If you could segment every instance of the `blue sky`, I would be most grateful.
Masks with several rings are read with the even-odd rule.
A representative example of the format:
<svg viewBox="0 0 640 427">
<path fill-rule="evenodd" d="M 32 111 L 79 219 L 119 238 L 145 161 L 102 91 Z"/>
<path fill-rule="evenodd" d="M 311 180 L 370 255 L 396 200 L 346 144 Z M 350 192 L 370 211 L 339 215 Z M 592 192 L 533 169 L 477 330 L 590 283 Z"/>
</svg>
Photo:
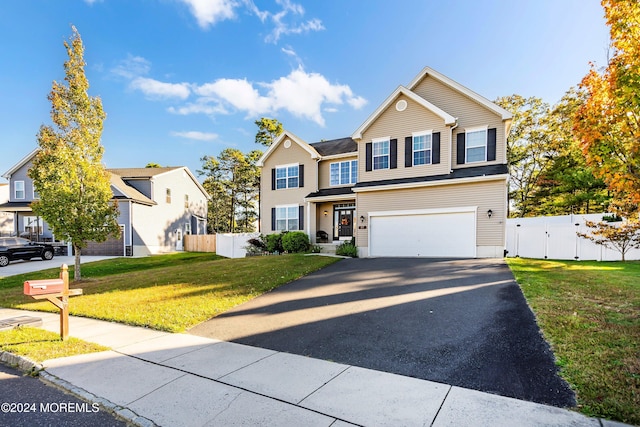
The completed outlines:
<svg viewBox="0 0 640 427">
<path fill-rule="evenodd" d="M 64 80 L 63 64 L 67 57 L 62 43 L 72 35 L 71 24 L 75 25 L 83 38 L 91 96 L 100 96 L 107 116 L 102 139 L 106 167 L 142 167 L 151 161 L 166 166 L 188 166 L 195 174 L 203 155 L 218 155 L 223 148 L 236 147 L 245 152 L 262 148 L 254 143 L 257 118 L 276 117 L 286 128 L 308 142 L 349 136 L 398 85 L 406 85 L 426 65 L 490 99 L 512 94 L 540 97 L 553 105 L 588 72 L 590 60 L 602 66 L 607 60 L 608 32 L 599 2 L 594 0 L 327 0 L 323 1 L 261 0 L 3 0 L 0 4 L 0 138 L 3 154 L 0 158 L 0 174 L 5 172 L 37 146 L 36 135 L 41 124 L 50 122 L 48 95 L 53 80 Z"/>
</svg>

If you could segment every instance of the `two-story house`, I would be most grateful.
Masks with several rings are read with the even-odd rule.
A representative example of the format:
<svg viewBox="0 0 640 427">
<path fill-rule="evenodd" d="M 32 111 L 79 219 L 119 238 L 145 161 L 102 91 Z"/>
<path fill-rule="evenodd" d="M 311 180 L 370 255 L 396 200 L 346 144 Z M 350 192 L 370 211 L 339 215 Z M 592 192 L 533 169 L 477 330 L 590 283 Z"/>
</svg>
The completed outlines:
<svg viewBox="0 0 640 427">
<path fill-rule="evenodd" d="M 508 173 L 506 154 L 506 141 L 512 117 L 509 112 L 447 77 L 427 67 L 420 72 L 408 86 L 400 86 L 348 137 L 336 140 L 308 143 L 285 130 L 261 157 L 261 231 L 267 233 L 289 230 L 304 230 L 315 243 L 326 235 L 331 242 L 354 238 L 361 256 L 499 257 L 504 255 Z"/>
<path fill-rule="evenodd" d="M 117 220 L 121 227 L 121 235 L 119 239 L 111 239 L 101 243 L 90 242 L 83 255 L 143 255 L 183 250 L 183 235 L 188 234 L 206 234 L 207 202 L 209 196 L 203 187 L 186 167 L 165 167 L 163 168 L 137 168 L 109 169 L 113 199 L 118 204 L 119 214 Z M 9 201 L 0 205 L 0 212 L 7 212 L 13 214 L 14 235 L 21 235 L 36 240 L 52 241 L 57 240 L 46 222 L 32 211 L 31 202 L 39 197 L 27 173 L 38 150 L 37 148 L 3 175 L 9 182 Z"/>
</svg>

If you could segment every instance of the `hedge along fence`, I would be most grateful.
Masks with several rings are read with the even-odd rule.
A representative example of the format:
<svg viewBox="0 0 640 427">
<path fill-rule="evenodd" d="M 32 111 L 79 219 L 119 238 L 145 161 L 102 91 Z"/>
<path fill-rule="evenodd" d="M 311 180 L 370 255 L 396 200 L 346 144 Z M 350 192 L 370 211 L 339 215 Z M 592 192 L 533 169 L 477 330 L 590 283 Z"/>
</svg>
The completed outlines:
<svg viewBox="0 0 640 427">
<path fill-rule="evenodd" d="M 507 237 L 506 246 L 508 257 L 518 257 L 544 259 L 575 260 L 619 261 L 623 258 L 619 252 L 594 243 L 588 239 L 579 237 L 576 232 L 588 233 L 592 232 L 585 224 L 585 220 L 600 222 L 605 214 L 598 214 L 572 215 L 526 218 L 513 218 L 507 220 L 506 233 Z M 640 260 L 640 249 L 631 249 L 626 256 L 626 260 Z"/>
<path fill-rule="evenodd" d="M 184 250 L 190 252 L 211 252 L 215 253 L 217 250 L 217 235 L 213 234 L 214 235 L 184 235 Z"/>
</svg>

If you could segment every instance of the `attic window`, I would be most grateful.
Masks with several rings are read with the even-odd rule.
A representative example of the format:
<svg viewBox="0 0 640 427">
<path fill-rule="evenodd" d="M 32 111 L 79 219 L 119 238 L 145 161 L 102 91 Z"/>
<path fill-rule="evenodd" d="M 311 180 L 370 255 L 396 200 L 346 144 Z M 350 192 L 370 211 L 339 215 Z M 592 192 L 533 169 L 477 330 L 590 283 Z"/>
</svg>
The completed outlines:
<svg viewBox="0 0 640 427">
<path fill-rule="evenodd" d="M 395 107 L 397 111 L 401 112 L 405 110 L 407 110 L 406 109 L 408 105 L 406 100 L 400 100 L 396 103 Z"/>
<path fill-rule="evenodd" d="M 166 202 L 167 204 L 171 204 L 171 190 L 172 189 L 168 188 L 166 190 Z"/>
</svg>

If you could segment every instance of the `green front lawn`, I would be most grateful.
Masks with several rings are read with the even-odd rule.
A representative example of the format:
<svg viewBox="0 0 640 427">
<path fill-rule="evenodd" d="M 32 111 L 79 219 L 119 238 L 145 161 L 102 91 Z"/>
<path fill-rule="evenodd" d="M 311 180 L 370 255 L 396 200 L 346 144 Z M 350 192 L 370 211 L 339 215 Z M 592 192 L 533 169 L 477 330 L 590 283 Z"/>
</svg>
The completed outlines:
<svg viewBox="0 0 640 427">
<path fill-rule="evenodd" d="M 193 253 L 183 253 L 140 258 L 119 258 L 82 265 L 83 280 L 72 284 L 71 288 L 83 288 L 83 295 L 70 298 L 70 314 L 108 320 L 172 332 L 181 332 L 277 287 L 331 264 L 339 259 L 320 256 L 307 256 L 296 254 L 235 259 L 226 259 L 213 254 Z M 59 270 L 48 270 L 40 272 L 8 277 L 0 279 L 0 306 L 32 310 L 57 311 L 50 302 L 37 301 L 22 295 L 24 280 L 57 277 Z"/>
<path fill-rule="evenodd" d="M 640 262 L 623 262 L 558 261 L 511 258 L 507 261 L 536 316 L 546 339 L 551 343 L 562 375 L 576 391 L 580 411 L 588 415 L 603 417 L 634 424 L 640 424 Z"/>
</svg>

